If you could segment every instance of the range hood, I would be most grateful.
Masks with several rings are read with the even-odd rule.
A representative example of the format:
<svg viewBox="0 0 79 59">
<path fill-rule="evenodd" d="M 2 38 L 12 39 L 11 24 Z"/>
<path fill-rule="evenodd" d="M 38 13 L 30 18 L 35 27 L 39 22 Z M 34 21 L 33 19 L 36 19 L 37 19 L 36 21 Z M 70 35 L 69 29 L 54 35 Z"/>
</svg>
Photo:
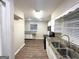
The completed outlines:
<svg viewBox="0 0 79 59">
<path fill-rule="evenodd" d="M 24 19 L 19 16 L 15 14 L 14 15 L 14 19 L 17 20 L 19 20 L 22 19 L 20 20 Z"/>
</svg>

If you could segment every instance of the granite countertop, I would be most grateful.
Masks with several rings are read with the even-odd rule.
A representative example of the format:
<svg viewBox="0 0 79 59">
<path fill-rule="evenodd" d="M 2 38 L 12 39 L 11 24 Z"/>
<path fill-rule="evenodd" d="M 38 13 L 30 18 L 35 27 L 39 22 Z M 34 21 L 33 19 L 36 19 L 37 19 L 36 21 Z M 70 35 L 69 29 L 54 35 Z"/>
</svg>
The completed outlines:
<svg viewBox="0 0 79 59">
<path fill-rule="evenodd" d="M 67 49 L 68 49 L 67 44 L 67 42 L 62 39 L 58 37 L 47 37 L 47 41 L 48 39 L 49 44 L 56 55 L 58 59 L 60 59 L 58 58 L 64 59 L 64 57 L 60 55 L 60 54 L 52 44 L 52 42 L 59 42 Z M 72 48 L 71 50 L 73 50 Z M 69 49 L 70 49 L 70 48 L 69 47 Z"/>
<path fill-rule="evenodd" d="M 59 41 L 57 37 L 50 37 L 52 38 L 48 37 L 47 38 L 49 43 L 51 47 L 58 59 L 61 58 L 63 59 L 63 57 L 58 53 L 56 49 L 52 44 L 52 42 L 60 42 L 60 39 Z"/>
<path fill-rule="evenodd" d="M 25 31 L 25 34 L 36 34 L 36 31 Z"/>
</svg>

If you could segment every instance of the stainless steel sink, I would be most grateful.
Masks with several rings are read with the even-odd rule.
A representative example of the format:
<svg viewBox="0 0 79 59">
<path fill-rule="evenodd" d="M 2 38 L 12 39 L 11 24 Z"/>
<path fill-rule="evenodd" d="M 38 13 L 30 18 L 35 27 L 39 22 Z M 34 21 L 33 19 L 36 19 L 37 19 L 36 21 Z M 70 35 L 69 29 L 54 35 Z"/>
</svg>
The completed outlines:
<svg viewBox="0 0 79 59">
<path fill-rule="evenodd" d="M 52 42 L 52 45 L 56 48 L 66 48 L 63 46 L 64 45 L 59 42 Z"/>
<path fill-rule="evenodd" d="M 75 59 L 79 59 L 79 54 L 78 53 L 73 51 L 74 50 L 68 49 L 57 49 L 57 50 L 61 56 L 63 56 L 65 58 Z"/>
<path fill-rule="evenodd" d="M 65 46 L 59 42 L 52 42 L 53 47 L 56 48 L 57 52 L 64 58 L 66 58 L 69 59 L 67 58 L 72 59 L 79 59 L 79 54 L 73 50 L 68 47 Z"/>
</svg>

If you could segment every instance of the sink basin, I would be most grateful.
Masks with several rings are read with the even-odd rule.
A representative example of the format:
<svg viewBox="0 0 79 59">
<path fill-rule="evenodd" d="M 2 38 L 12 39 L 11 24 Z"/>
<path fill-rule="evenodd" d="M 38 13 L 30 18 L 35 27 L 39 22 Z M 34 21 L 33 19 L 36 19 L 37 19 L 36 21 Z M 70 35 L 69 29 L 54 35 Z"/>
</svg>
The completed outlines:
<svg viewBox="0 0 79 59">
<path fill-rule="evenodd" d="M 61 56 L 63 56 L 65 58 L 78 59 L 79 59 L 79 54 L 73 51 L 74 50 L 66 49 L 57 49 L 57 50 Z"/>
<path fill-rule="evenodd" d="M 72 59 L 79 59 L 79 54 L 71 49 L 67 47 L 66 47 L 62 44 L 59 42 L 52 42 L 53 47 L 55 47 L 58 53 L 65 58 L 69 59 L 67 58 Z"/>
<path fill-rule="evenodd" d="M 56 48 L 66 48 L 59 42 L 52 42 L 52 45 Z"/>
</svg>

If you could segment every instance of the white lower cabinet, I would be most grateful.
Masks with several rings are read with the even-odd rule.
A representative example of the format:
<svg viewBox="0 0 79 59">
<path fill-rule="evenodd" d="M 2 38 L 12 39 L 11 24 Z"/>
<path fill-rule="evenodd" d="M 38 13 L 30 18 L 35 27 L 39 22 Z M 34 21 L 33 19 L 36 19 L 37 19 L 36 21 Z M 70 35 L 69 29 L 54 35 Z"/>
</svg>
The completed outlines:
<svg viewBox="0 0 79 59">
<path fill-rule="evenodd" d="M 49 59 L 57 59 L 57 58 L 53 50 L 49 44 L 49 43 L 46 38 L 46 48 L 47 54 Z"/>
</svg>

